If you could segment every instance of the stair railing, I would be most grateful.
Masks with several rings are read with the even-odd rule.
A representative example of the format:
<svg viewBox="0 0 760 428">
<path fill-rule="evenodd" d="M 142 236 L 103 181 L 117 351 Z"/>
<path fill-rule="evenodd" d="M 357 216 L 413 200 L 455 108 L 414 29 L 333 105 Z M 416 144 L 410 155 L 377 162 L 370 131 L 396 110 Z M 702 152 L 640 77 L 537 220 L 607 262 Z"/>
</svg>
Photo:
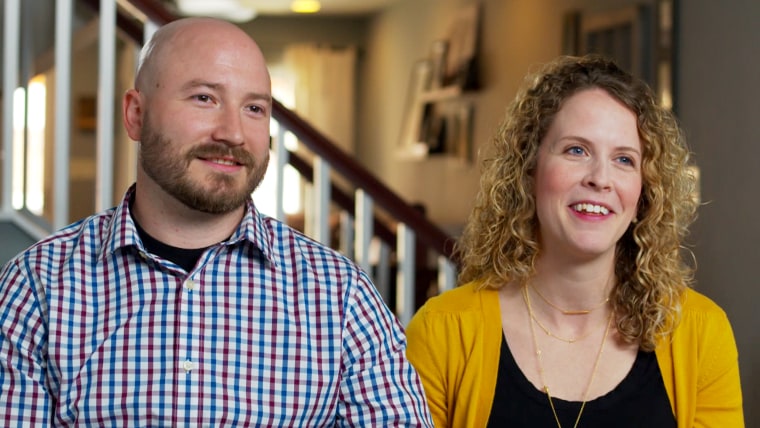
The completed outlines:
<svg viewBox="0 0 760 428">
<path fill-rule="evenodd" d="M 278 162 L 270 167 L 276 167 L 277 183 L 281 183 L 286 165 L 294 167 L 304 179 L 312 184 L 314 195 L 311 211 L 313 238 L 330 245 L 328 219 L 331 208 L 337 207 L 340 212 L 340 250 L 353 259 L 370 274 L 385 299 L 393 306 L 402 323 L 406 323 L 428 296 L 453 287 L 455 283 L 456 264 L 453 258 L 453 240 L 427 218 L 421 210 L 405 201 L 310 124 L 275 100 L 272 115 L 281 130 L 272 143 Z M 112 199 L 113 177 L 109 172 L 113 157 L 114 134 L 113 129 L 114 103 L 101 101 L 113 99 L 114 55 L 116 30 L 124 33 L 139 46 L 159 27 L 177 18 L 163 4 L 154 0 L 80 0 L 99 15 L 99 96 L 97 122 L 97 185 L 95 198 L 97 210 L 106 208 Z M 68 222 L 69 178 L 69 133 L 71 96 L 65 84 L 56 84 L 55 149 L 55 209 L 50 230 L 60 228 Z M 4 65 L 3 94 L 11 94 L 19 85 L 20 9 L 22 0 L 5 0 Z M 11 208 L 12 127 L 7 125 L 3 127 L 2 194 L 0 201 L 0 219 L 9 219 L 31 233 L 42 237 L 42 230 L 32 226 L 38 223 L 20 215 Z M 72 0 L 56 0 L 56 64 L 56 79 L 66 83 L 71 69 Z M 282 143 L 286 133 L 292 133 L 315 156 L 311 163 L 298 154 L 287 150 Z M 13 97 L 6 95 L 3 99 L 3 124 L 13 124 Z M 335 173 L 356 190 L 348 191 L 335 184 L 331 178 Z M 281 188 L 278 192 L 277 217 L 283 220 Z"/>
</svg>

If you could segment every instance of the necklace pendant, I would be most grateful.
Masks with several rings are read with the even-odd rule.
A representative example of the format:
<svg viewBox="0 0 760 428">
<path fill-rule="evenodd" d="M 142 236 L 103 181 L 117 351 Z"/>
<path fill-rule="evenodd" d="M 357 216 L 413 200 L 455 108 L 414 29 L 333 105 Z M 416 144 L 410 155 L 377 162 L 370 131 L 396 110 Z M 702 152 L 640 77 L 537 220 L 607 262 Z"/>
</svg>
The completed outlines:
<svg viewBox="0 0 760 428">
<path fill-rule="evenodd" d="M 590 313 L 592 311 L 590 310 L 564 310 L 561 312 L 565 315 L 586 315 Z"/>
</svg>

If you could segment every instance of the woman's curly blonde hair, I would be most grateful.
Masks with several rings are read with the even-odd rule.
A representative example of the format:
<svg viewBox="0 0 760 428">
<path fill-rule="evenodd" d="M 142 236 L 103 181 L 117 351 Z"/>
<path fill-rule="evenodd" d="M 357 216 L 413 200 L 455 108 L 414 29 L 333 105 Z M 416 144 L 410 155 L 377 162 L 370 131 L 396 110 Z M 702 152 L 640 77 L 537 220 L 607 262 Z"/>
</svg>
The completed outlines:
<svg viewBox="0 0 760 428">
<path fill-rule="evenodd" d="M 637 221 L 630 226 L 618 243 L 615 268 L 617 283 L 610 298 L 616 314 L 617 329 L 626 339 L 646 350 L 652 350 L 660 338 L 670 333 L 679 316 L 681 295 L 693 280 L 693 269 L 683 261 L 681 244 L 695 215 L 697 204 L 695 197 L 696 178 L 689 168 L 690 154 L 677 121 L 670 111 L 661 107 L 647 84 L 620 69 L 614 62 L 596 55 L 580 57 L 563 56 L 545 65 L 528 78 L 509 108 L 506 116 L 492 139 L 493 151 L 482 163 L 481 187 L 464 231 L 454 248 L 461 264 L 459 283 L 481 280 L 482 287 L 499 288 L 508 283 L 526 284 L 534 272 L 536 258 L 540 251 L 537 238 L 538 228 L 533 180 L 539 146 L 554 118 L 566 99 L 583 89 L 598 88 L 603 89 L 635 113 L 642 146 L 642 190 L 638 206 Z"/>
</svg>

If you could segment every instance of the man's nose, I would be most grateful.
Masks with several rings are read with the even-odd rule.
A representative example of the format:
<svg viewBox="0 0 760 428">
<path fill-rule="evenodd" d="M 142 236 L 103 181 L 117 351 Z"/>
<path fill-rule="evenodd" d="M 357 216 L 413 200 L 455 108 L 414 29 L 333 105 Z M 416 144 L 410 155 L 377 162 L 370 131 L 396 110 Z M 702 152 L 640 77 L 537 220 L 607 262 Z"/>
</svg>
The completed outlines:
<svg viewBox="0 0 760 428">
<path fill-rule="evenodd" d="M 244 136 L 242 119 L 240 112 L 233 108 L 226 108 L 221 110 L 218 114 L 212 137 L 216 141 L 222 142 L 228 145 L 234 146 L 243 144 L 244 140 Z"/>
</svg>

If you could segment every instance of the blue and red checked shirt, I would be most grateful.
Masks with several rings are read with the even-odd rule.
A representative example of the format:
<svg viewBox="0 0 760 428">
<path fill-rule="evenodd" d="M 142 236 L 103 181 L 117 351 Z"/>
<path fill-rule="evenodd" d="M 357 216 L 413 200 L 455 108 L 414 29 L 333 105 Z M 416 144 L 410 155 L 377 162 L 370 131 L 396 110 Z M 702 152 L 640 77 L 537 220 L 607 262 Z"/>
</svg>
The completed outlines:
<svg viewBox="0 0 760 428">
<path fill-rule="evenodd" d="M 145 251 L 127 207 L 135 189 L 131 188 L 120 205 L 65 228 L 31 247 L 4 266 L 0 278 L 0 418 L 4 426 L 220 426 L 297 427 L 348 426 L 372 427 L 432 425 L 420 381 L 405 356 L 406 341 L 401 325 L 383 302 L 368 277 L 348 259 L 276 221 L 258 213 L 250 200 L 241 224 L 229 239 L 206 250 L 190 273 Z"/>
</svg>

